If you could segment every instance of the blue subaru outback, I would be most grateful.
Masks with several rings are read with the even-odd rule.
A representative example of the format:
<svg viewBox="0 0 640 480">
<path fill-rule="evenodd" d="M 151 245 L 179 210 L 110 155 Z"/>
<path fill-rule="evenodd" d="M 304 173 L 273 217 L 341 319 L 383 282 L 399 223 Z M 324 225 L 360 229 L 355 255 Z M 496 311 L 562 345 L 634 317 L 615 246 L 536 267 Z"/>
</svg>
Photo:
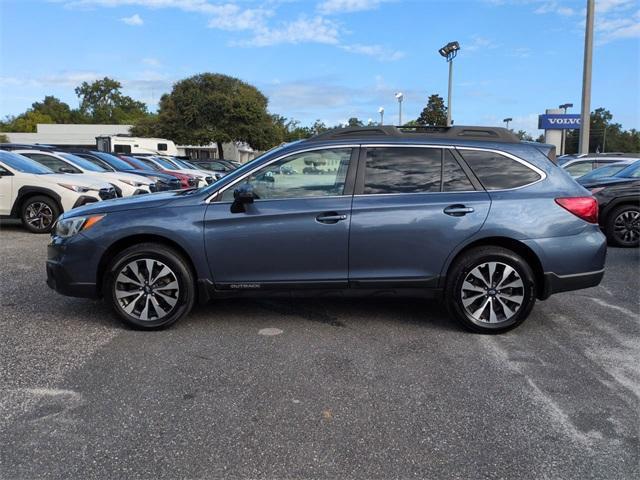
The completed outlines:
<svg viewBox="0 0 640 480">
<path fill-rule="evenodd" d="M 312 295 L 395 295 L 443 299 L 452 317 L 472 331 L 497 334 L 517 326 L 527 318 L 537 299 L 544 300 L 554 293 L 596 286 L 604 275 L 606 241 L 598 226 L 596 200 L 554 163 L 554 150 L 551 146 L 521 141 L 506 129 L 480 127 L 404 128 L 384 127 L 333 130 L 306 140 L 277 147 L 205 188 L 105 201 L 68 211 L 56 223 L 48 253 L 47 269 L 48 285 L 62 294 L 81 297 L 104 297 L 126 323 L 145 330 L 166 327 L 189 313 L 195 303 L 229 296 Z"/>
</svg>

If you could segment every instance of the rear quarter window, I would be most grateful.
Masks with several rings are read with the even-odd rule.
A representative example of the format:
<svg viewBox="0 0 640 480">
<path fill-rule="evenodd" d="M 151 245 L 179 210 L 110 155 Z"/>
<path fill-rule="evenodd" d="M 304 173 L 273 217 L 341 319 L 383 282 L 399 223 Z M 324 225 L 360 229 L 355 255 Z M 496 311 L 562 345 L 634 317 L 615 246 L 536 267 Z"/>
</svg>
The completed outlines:
<svg viewBox="0 0 640 480">
<path fill-rule="evenodd" d="M 513 159 L 501 154 L 495 152 L 474 150 L 468 150 L 460 149 L 459 152 L 476 176 L 486 190 L 500 190 L 516 188 L 528 185 L 536 182 L 541 179 L 540 174 L 527 166 Z"/>
</svg>

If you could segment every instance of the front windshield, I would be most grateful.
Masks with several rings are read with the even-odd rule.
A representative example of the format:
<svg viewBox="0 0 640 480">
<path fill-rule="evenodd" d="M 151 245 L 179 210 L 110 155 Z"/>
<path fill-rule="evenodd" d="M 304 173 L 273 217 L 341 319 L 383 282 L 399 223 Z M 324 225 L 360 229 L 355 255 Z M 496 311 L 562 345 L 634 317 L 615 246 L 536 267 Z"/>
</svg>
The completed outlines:
<svg viewBox="0 0 640 480">
<path fill-rule="evenodd" d="M 579 178 L 580 181 L 587 180 L 605 177 L 609 177 L 614 175 L 624 169 L 628 164 L 614 164 L 598 168 L 586 174 Z"/>
<path fill-rule="evenodd" d="M 615 177 L 630 178 L 640 178 L 640 160 L 633 163 L 622 170 Z"/>
<path fill-rule="evenodd" d="M 61 153 L 60 155 L 67 160 L 78 167 L 88 171 L 99 172 L 108 172 L 105 168 L 99 166 L 83 158 L 71 154 L 65 153 Z"/>
<path fill-rule="evenodd" d="M 135 169 L 131 165 L 119 158 L 113 155 L 107 153 L 99 152 L 94 152 L 92 153 L 101 159 L 112 167 L 119 171 L 133 170 Z"/>
<path fill-rule="evenodd" d="M 42 175 L 40 174 L 50 174 L 54 173 L 52 170 L 40 164 L 35 161 L 21 155 L 5 151 L 0 151 L 0 161 L 10 168 L 19 172 Z"/>
<path fill-rule="evenodd" d="M 158 157 L 153 157 L 154 160 L 166 169 L 170 170 L 183 169 L 184 169 L 164 158 Z"/>
</svg>

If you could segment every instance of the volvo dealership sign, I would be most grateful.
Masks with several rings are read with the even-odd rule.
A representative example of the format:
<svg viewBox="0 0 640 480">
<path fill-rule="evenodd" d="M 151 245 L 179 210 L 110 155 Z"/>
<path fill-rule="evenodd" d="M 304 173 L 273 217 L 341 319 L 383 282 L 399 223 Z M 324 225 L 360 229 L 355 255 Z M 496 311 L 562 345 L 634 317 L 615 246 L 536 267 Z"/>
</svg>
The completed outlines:
<svg viewBox="0 0 640 480">
<path fill-rule="evenodd" d="M 539 116 L 538 128 L 546 130 L 571 129 L 580 129 L 580 114 L 543 114 Z"/>
</svg>

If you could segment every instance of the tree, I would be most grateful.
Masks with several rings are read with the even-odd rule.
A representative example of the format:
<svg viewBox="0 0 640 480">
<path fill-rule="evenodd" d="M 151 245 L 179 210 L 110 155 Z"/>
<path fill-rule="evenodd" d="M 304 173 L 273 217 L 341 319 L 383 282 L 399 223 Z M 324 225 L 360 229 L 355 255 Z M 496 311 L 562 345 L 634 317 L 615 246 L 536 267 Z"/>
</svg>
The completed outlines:
<svg viewBox="0 0 640 480">
<path fill-rule="evenodd" d="M 528 141 L 532 141 L 534 140 L 532 136 L 524 130 L 519 130 L 514 134 L 521 140 Z"/>
<path fill-rule="evenodd" d="M 267 112 L 267 98 L 255 87 L 235 78 L 221 74 L 203 73 L 177 82 L 170 93 L 161 96 L 157 118 L 157 126 L 153 129 L 162 136 L 182 144 L 203 145 L 216 142 L 218 146 L 218 152 L 223 155 L 222 146 L 223 142 L 244 141 L 259 150 L 266 149 L 278 143 L 278 129 L 273 119 Z"/>
<path fill-rule="evenodd" d="M 447 117 L 447 107 L 445 106 L 443 98 L 437 94 L 433 94 L 429 96 L 426 107 L 422 111 L 416 122 L 420 125 L 429 126 L 445 126 Z"/>
<path fill-rule="evenodd" d="M 0 134 L 0 143 L 9 143 L 9 139 L 7 135 L 3 134 Z"/>
<path fill-rule="evenodd" d="M 63 102 L 54 96 L 45 96 L 42 102 L 34 102 L 32 105 L 31 110 L 38 113 L 49 116 L 53 121 L 53 123 L 72 123 L 74 115 L 68 104 Z"/>
<path fill-rule="evenodd" d="M 348 127 L 363 127 L 365 123 L 356 117 L 352 117 L 348 119 L 347 124 Z"/>
<path fill-rule="evenodd" d="M 31 133 L 36 132 L 37 123 L 46 123 L 48 124 L 55 123 L 50 116 L 32 110 L 28 110 L 24 113 L 15 117 L 6 117 L 5 121 L 0 123 L 0 129 L 6 132 L 26 132 Z"/>
<path fill-rule="evenodd" d="M 132 123 L 148 115 L 147 108 L 145 104 L 121 93 L 122 84 L 112 78 L 105 77 L 92 83 L 84 82 L 74 90 L 81 102 L 80 107 L 80 113 L 86 117 L 89 123 Z"/>
<path fill-rule="evenodd" d="M 589 152 L 640 152 L 640 132 L 634 129 L 627 131 L 623 131 L 622 126 L 618 123 L 613 123 L 613 116 L 610 111 L 601 107 L 590 113 L 590 129 Z M 577 153 L 579 146 L 579 130 L 568 130 L 566 137 L 566 153 Z"/>
</svg>

